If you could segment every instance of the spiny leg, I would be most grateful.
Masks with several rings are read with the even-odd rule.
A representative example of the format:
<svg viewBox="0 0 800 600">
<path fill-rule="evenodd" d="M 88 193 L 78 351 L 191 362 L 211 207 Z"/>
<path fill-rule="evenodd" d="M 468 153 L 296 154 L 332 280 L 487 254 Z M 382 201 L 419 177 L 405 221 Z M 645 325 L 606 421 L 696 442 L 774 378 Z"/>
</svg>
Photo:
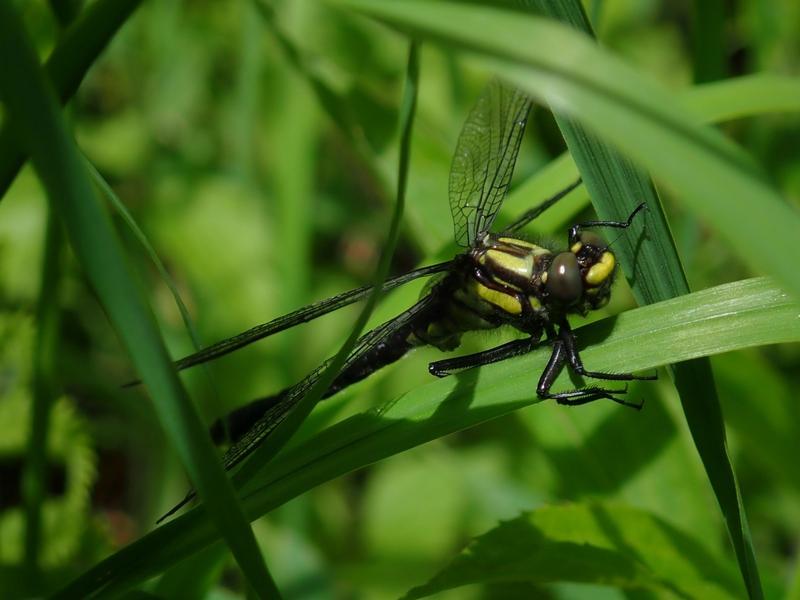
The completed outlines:
<svg viewBox="0 0 800 600">
<path fill-rule="evenodd" d="M 592 371 L 587 370 L 583 364 L 576 346 L 576 339 L 566 319 L 559 324 L 559 330 L 558 337 L 563 341 L 565 348 L 566 356 L 572 370 L 579 375 L 596 379 L 624 381 L 641 380 L 657 380 L 657 374 L 651 375 L 635 375 L 631 373 L 608 373 Z"/>
<path fill-rule="evenodd" d="M 491 349 L 471 354 L 429 363 L 429 372 L 438 377 L 445 377 L 456 371 L 472 368 L 483 365 L 502 361 L 512 357 L 528 353 L 538 345 L 538 338 L 530 337 L 511 341 Z"/>
<path fill-rule="evenodd" d="M 553 399 L 560 404 L 573 406 L 585 404 L 600 399 L 609 399 L 619 404 L 637 409 L 641 408 L 641 404 L 629 402 L 616 396 L 627 393 L 627 386 L 622 389 L 608 389 L 596 387 L 588 387 L 565 392 L 551 393 L 550 390 L 562 367 L 569 361 L 568 350 L 564 341 L 558 337 L 553 340 L 553 349 L 549 360 L 539 380 L 537 387 L 537 394 L 540 399 Z"/>
</svg>

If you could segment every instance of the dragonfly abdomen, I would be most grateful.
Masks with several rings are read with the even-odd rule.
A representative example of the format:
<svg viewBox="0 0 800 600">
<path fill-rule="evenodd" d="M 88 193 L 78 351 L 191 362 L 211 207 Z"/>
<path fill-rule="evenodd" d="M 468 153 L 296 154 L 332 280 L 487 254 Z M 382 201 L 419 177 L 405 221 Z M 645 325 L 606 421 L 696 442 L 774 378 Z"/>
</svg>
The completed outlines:
<svg viewBox="0 0 800 600">
<path fill-rule="evenodd" d="M 323 394 L 321 399 L 325 399 L 364 379 L 376 371 L 398 360 L 416 345 L 408 341 L 408 329 L 404 329 L 360 355 L 352 364 L 342 370 Z M 235 443 L 245 435 L 254 424 L 275 408 L 285 403 L 293 390 L 293 386 L 284 389 L 277 393 L 257 400 L 235 410 L 212 424 L 210 431 L 213 441 L 218 444 L 225 442 Z"/>
</svg>

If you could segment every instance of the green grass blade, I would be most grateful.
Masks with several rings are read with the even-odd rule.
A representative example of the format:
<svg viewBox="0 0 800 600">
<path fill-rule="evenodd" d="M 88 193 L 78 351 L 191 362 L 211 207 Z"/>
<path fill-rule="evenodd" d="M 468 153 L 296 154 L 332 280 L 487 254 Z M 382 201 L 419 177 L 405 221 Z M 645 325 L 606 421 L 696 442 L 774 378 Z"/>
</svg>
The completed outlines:
<svg viewBox="0 0 800 600">
<path fill-rule="evenodd" d="M 25 504 L 25 565 L 34 582 L 38 572 L 42 529 L 41 510 L 47 483 L 47 442 L 52 405 L 58 394 L 54 374 L 59 335 L 60 317 L 60 296 L 63 256 L 65 242 L 61 223 L 51 210 L 47 220 L 43 266 L 36 315 L 37 328 L 32 370 L 33 386 L 30 430 L 26 455 L 23 489 Z"/>
<path fill-rule="evenodd" d="M 674 296 L 688 290 L 665 219 L 649 182 L 615 151 L 598 140 L 596 134 L 634 158 L 730 244 L 732 250 L 754 269 L 765 269 L 764 255 L 741 243 L 743 239 L 771 239 L 775 242 L 763 247 L 777 263 L 768 269 L 788 289 L 800 293 L 800 278 L 793 263 L 791 244 L 800 229 L 800 217 L 777 196 L 748 156 L 716 132 L 702 127 L 661 89 L 580 36 L 543 20 L 479 7 L 442 3 L 399 2 L 390 4 L 358 0 L 340 2 L 402 28 L 480 54 L 490 69 L 503 75 L 561 114 L 580 120 L 581 125 L 559 116 L 560 124 L 602 219 L 627 215 L 634 204 L 645 198 L 652 207 L 646 220 L 647 236 L 625 235 L 615 247 L 638 299 L 648 301 Z M 752 597 L 762 595 L 746 520 L 726 448 L 724 428 L 708 365 L 703 362 L 678 366 L 674 375 L 695 442 L 724 514 L 745 582 Z M 548 11 L 585 30 L 588 26 L 577 2 L 541 2 Z"/>
<path fill-rule="evenodd" d="M 255 500 L 259 513 L 274 508 L 273 502 L 295 484 L 307 485 L 312 471 L 329 476 L 323 463 L 332 469 L 367 464 L 426 441 L 537 402 L 533 395 L 536 376 L 543 368 L 549 356 L 549 348 L 544 347 L 530 354 L 427 384 L 380 408 L 372 415 L 363 415 L 338 423 L 301 446 L 289 451 L 277 469 L 263 479 L 262 500 Z M 584 361 L 600 370 L 620 369 L 637 371 L 757 345 L 800 341 L 799 303 L 766 278 L 757 278 L 720 286 L 633 310 L 577 329 Z M 575 387 L 566 372 L 556 381 L 556 387 Z"/>
<path fill-rule="evenodd" d="M 699 83 L 711 81 L 723 78 L 727 73 L 725 31 L 726 22 L 725 15 L 725 3 L 721 0 L 708 0 L 693 5 L 693 21 L 691 27 L 693 74 L 694 81 Z"/>
<path fill-rule="evenodd" d="M 318 102 L 332 120 L 352 144 L 363 152 L 365 141 L 350 107 L 338 93 L 332 89 L 323 78 L 319 77 L 310 66 L 309 61 L 284 33 L 276 21 L 275 8 L 266 0 L 251 0 L 264 24 L 279 46 L 285 58 L 296 73 L 304 78 L 311 87 Z"/>
<path fill-rule="evenodd" d="M 42 273 L 37 304 L 36 320 L 37 328 L 32 371 L 32 397 L 30 427 L 23 480 L 23 491 L 25 502 L 25 543 L 24 566 L 34 590 L 42 580 L 40 557 L 42 542 L 42 508 L 47 484 L 48 442 L 52 407 L 58 396 L 58 389 L 55 378 L 55 368 L 61 318 L 60 296 L 65 242 L 62 224 L 50 207 L 47 212 Z M 50 2 L 50 8 L 62 28 L 74 21 L 81 6 L 77 3 Z M 3 136 L 0 130 L 0 147 Z"/>
<path fill-rule="evenodd" d="M 45 70 L 63 106 L 73 96 L 84 76 L 111 39 L 139 5 L 142 0 L 99 0 L 90 5 L 78 19 L 67 29 L 45 64 Z M 0 201 L 27 158 L 10 129 L 8 121 L 4 121 L 0 130 Z"/>
<path fill-rule="evenodd" d="M 391 261 L 399 236 L 404 208 L 411 146 L 411 134 L 416 108 L 418 88 L 419 66 L 418 46 L 412 42 L 409 52 L 406 82 L 399 120 L 400 140 L 397 192 L 397 198 L 386 243 L 383 250 L 373 285 L 373 290 L 367 299 L 350 335 L 319 379 L 280 425 L 264 440 L 234 477 L 237 486 L 242 485 L 264 468 L 291 437 L 320 400 L 341 369 L 366 325 L 379 298 L 382 285 L 388 274 Z"/>
<path fill-rule="evenodd" d="M 631 212 L 642 200 L 649 205 L 649 217 L 645 240 L 627 234 L 615 243 L 615 249 L 625 269 L 633 294 L 640 303 L 650 303 L 688 293 L 689 289 L 675 244 L 656 193 L 646 174 L 615 149 L 589 131 L 578 121 L 556 113 L 556 119 L 589 190 L 599 216 L 606 220 Z M 763 595 L 746 517 L 734 471 L 727 450 L 724 423 L 709 361 L 704 358 L 673 365 L 671 369 L 691 433 L 720 506 L 738 559 L 742 575 L 752 598 Z M 580 3 L 575 0 L 551 0 L 540 3 L 546 8 L 544 12 L 588 34 L 592 33 Z M 706 71 L 715 65 L 699 65 L 703 79 L 712 78 Z M 736 161 L 736 156 L 730 151 L 730 157 Z M 701 15 L 709 12 L 701 8 Z"/>
<path fill-rule="evenodd" d="M 714 123 L 775 113 L 800 113 L 800 81 L 796 78 L 771 74 L 744 75 L 723 81 L 693 86 L 680 92 L 680 100 L 683 106 L 705 122 Z M 505 224 L 529 207 L 533 198 L 546 198 L 567 186 L 578 177 L 578 171 L 571 156 L 566 151 L 547 166 L 533 174 L 511 192 L 503 205 L 499 222 Z M 555 224 L 566 222 L 588 204 L 588 195 L 577 189 L 531 224 L 534 231 L 543 232 L 552 231 Z"/>
<path fill-rule="evenodd" d="M 63 222 L 76 255 L 136 366 L 152 395 L 157 414 L 207 505 L 209 511 L 252 585 L 261 593 L 277 593 L 240 506 L 202 424 L 172 365 L 147 302 L 131 274 L 122 247 L 111 222 L 95 193 L 84 163 L 64 124 L 56 98 L 52 95 L 21 21 L 9 2 L 0 4 L 0 56 L 11 57 L 0 71 L 0 95 L 5 105 L 7 119 L 21 143 L 29 150 L 35 168 L 45 187 L 53 209 Z"/>
<path fill-rule="evenodd" d="M 187 307 L 181 297 L 176 283 L 171 276 L 145 234 L 138 225 L 130 212 L 108 183 L 89 160 L 84 158 L 86 166 L 96 185 L 104 195 L 145 251 L 172 295 L 195 350 L 199 351 L 202 345 L 195 327 L 192 321 Z"/>
<path fill-rule="evenodd" d="M 258 517 L 326 481 L 440 437 L 537 403 L 534 397 L 536 374 L 541 372 L 549 356 L 548 347 L 534 353 L 426 384 L 370 413 L 355 416 L 334 425 L 285 452 L 269 473 L 261 474 L 249 487 L 254 490 L 242 501 L 251 518 Z M 578 329 L 584 360 L 598 370 L 639 370 L 757 345 L 800 342 L 800 304 L 767 278 L 756 278 L 728 284 L 641 308 Z M 219 538 L 201 510 L 196 508 L 148 535 L 100 563 L 63 591 L 66 598 L 126 588 L 152 576 Z M 555 386 L 573 387 L 566 373 Z"/>
<path fill-rule="evenodd" d="M 695 86 L 681 93 L 684 106 L 700 118 L 707 121 L 720 122 L 765 113 L 800 112 L 800 82 L 797 78 L 765 73 L 743 76 L 722 81 Z"/>
<path fill-rule="evenodd" d="M 800 229 L 800 218 L 767 183 L 749 156 L 714 130 L 701 126 L 665 90 L 602 50 L 585 37 L 545 20 L 481 7 L 443 2 L 429 3 L 417 0 L 383 3 L 372 0 L 336 0 L 336 4 L 352 7 L 421 36 L 440 41 L 482 57 L 482 63 L 529 91 L 536 99 L 552 105 L 554 109 L 575 116 L 650 171 L 662 185 L 730 245 L 730 250 L 755 271 L 771 274 L 790 291 L 800 296 L 800 278 L 793 260 L 793 240 Z M 741 239 L 772 239 L 756 254 Z"/>
</svg>

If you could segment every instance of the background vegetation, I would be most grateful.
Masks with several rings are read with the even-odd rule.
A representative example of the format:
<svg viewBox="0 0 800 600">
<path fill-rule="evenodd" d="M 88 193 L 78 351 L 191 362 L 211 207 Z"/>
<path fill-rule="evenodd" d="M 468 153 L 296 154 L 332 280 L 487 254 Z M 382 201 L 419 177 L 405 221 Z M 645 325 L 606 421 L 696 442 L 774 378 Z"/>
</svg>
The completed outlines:
<svg viewBox="0 0 800 600">
<path fill-rule="evenodd" d="M 760 575 L 740 574 L 729 536 L 747 546 L 747 528 L 727 526 L 718 505 L 732 509 L 709 482 L 726 469 L 702 464 L 669 372 L 662 370 L 659 382 L 631 386 L 631 396 L 646 400 L 641 413 L 599 402 L 573 411 L 547 403 L 510 413 L 530 401 L 545 353 L 476 374 L 473 411 L 446 405 L 453 383 L 430 381 L 426 364 L 442 355 L 424 349 L 319 407 L 243 508 L 252 518 L 274 508 L 253 527 L 277 587 L 288 597 L 396 597 L 419 585 L 418 595 L 457 586 L 452 597 L 611 597 L 641 592 L 694 597 L 799 596 L 800 474 L 797 463 L 800 416 L 793 392 L 800 381 L 796 303 L 770 281 L 758 280 L 617 322 L 616 334 L 591 328 L 586 339 L 602 342 L 585 358 L 602 369 L 645 368 L 709 354 Z M 181 2 L 117 3 L 121 28 L 92 66 L 65 113 L 78 146 L 129 210 L 172 277 L 203 346 L 307 303 L 371 281 L 384 243 L 395 196 L 399 121 L 409 38 L 364 14 L 441 43 L 424 44 L 405 213 L 392 273 L 453 255 L 446 182 L 455 141 L 469 108 L 489 77 L 489 68 L 458 51 L 476 42 L 455 40 L 441 25 L 413 25 L 413 16 L 380 14 L 379 2 Z M 116 316 L 86 260 L 106 253 L 85 251 L 49 212 L 41 161 L 24 168 L 0 201 L 0 588 L 17 596 L 56 591 L 111 554 L 108 580 L 91 572 L 66 594 L 123 589 L 164 571 L 145 588 L 164 597 L 244 594 L 244 578 L 222 543 L 191 555 L 214 535 L 197 510 L 169 529 L 175 548 L 152 536 L 132 546 L 188 488 L 180 453 L 164 434 L 164 409 L 143 388 L 121 389 L 121 384 L 143 373 L 131 364 L 131 338 Z M 800 9 L 793 1 L 680 3 L 612 0 L 585 5 L 604 50 L 622 58 L 644 79 L 659 81 L 669 104 L 716 125 L 788 209 L 772 237 L 758 221 L 772 205 L 756 203 L 702 160 L 685 159 L 686 177 L 656 182 L 689 286 L 697 291 L 767 273 L 796 293 L 795 265 L 800 181 Z M 181 378 L 206 423 L 241 403 L 291 385 L 337 349 L 354 324 L 355 307 L 259 343 Z M 500 219 L 507 220 L 573 180 L 575 169 L 552 113 L 537 105 L 530 119 L 510 200 Z M 192 352 L 192 342 L 166 281 L 108 196 L 101 195 L 173 358 Z M 75 4 L 31 2 L 15 4 L 42 60 L 69 38 L 62 33 Z M 592 214 L 582 187 L 535 224 L 534 235 L 562 242 L 567 225 Z M 345 418 L 403 397 L 386 413 L 401 425 L 341 458 L 324 461 L 373 424 Z M 379 306 L 373 322 L 396 314 L 414 300 L 422 284 L 394 293 Z M 600 319 L 635 307 L 637 290 L 621 280 Z M 41 543 L 25 536 L 25 498 L 41 501 Z M 37 439 L 48 439 L 41 493 L 24 473 L 36 459 Z M 624 98 L 651 90 L 601 70 Z M 717 187 L 727 193 L 698 203 L 685 199 L 691 185 Z M 636 160 L 668 163 L 665 135 Z M 506 338 L 496 334 L 466 338 L 464 350 L 476 350 Z M 429 439 L 436 440 L 345 476 L 335 476 Z M 4 133 L 0 167 L 7 167 L 13 143 Z M 685 317 L 710 306 L 709 316 L 692 328 Z M 12 104 L 5 79 L 3 126 L 8 128 Z M 535 53 L 537 39 L 514 38 L 512 42 Z M 49 421 L 35 411 L 53 397 Z M 111 28 L 108 12 L 93 31 Z M 486 26 L 487 45 L 502 38 Z M 638 137 L 619 123 L 620 136 Z"/>
</svg>

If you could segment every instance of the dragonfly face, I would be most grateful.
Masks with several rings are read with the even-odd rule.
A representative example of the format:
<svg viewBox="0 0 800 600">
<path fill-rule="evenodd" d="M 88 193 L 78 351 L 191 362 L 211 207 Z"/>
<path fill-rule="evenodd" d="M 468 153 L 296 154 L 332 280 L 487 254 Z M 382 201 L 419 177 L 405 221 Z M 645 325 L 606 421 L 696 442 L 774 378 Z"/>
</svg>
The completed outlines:
<svg viewBox="0 0 800 600">
<path fill-rule="evenodd" d="M 583 232 L 577 241 L 572 244 L 569 251 L 560 253 L 554 257 L 548 269 L 543 276 L 545 280 L 545 291 L 550 304 L 559 309 L 563 313 L 574 313 L 585 315 L 588 311 L 600 308 L 608 302 L 616 270 L 616 257 L 600 237 L 590 232 Z"/>
<path fill-rule="evenodd" d="M 416 343 L 433 345 L 442 350 L 449 350 L 458 345 L 460 334 L 469 331 L 509 325 L 538 339 L 549 324 L 559 322 L 568 314 L 584 314 L 607 303 L 616 268 L 616 258 L 600 237 L 590 232 L 581 232 L 568 250 L 556 253 L 547 248 L 519 239 L 488 234 L 458 263 L 451 278 L 457 282 L 448 286 L 446 282 L 438 293 L 451 296 L 443 304 L 442 315 L 414 332 Z"/>
</svg>

